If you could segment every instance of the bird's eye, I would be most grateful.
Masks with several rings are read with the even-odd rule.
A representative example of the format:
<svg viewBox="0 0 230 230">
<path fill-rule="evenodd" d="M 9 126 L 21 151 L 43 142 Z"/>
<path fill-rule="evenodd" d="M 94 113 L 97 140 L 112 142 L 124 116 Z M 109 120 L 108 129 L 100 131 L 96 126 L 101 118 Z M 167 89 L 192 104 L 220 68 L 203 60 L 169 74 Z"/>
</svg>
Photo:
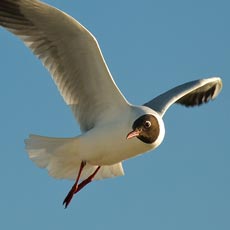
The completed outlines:
<svg viewBox="0 0 230 230">
<path fill-rule="evenodd" d="M 145 121 L 144 126 L 146 128 L 150 128 L 151 126 L 151 122 L 149 121 Z"/>
</svg>

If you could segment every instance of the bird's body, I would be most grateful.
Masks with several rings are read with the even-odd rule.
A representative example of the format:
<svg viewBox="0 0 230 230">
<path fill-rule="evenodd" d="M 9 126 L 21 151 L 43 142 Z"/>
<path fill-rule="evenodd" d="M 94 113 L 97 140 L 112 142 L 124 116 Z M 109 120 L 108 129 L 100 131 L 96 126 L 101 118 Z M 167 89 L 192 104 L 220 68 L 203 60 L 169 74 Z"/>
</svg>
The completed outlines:
<svg viewBox="0 0 230 230">
<path fill-rule="evenodd" d="M 149 108 L 144 106 L 133 106 L 127 104 L 127 108 L 122 113 L 124 119 L 120 119 L 119 113 L 114 113 L 108 118 L 102 119 L 103 122 L 100 123 L 92 129 L 83 133 L 79 136 L 72 138 L 55 138 L 43 137 L 32 135 L 26 141 L 26 146 L 32 160 L 36 162 L 41 167 L 46 167 L 54 178 L 62 178 L 75 179 L 77 169 L 82 161 L 86 162 L 90 165 L 89 170 L 85 170 L 81 178 L 84 179 L 90 175 L 97 165 L 103 166 L 102 168 L 95 177 L 95 179 L 100 179 L 113 176 L 123 175 L 123 170 L 120 164 L 117 164 L 127 159 L 156 148 L 163 141 L 165 130 L 163 120 L 156 112 Z M 147 113 L 148 114 L 153 114 L 156 116 L 161 127 L 157 141 L 150 144 L 145 143 L 136 138 L 133 138 L 127 141 L 126 137 L 132 126 L 132 124 L 137 118 Z M 52 159 L 47 159 L 48 154 L 52 154 Z M 51 165 L 47 165 L 48 162 Z"/>
<path fill-rule="evenodd" d="M 19 37 L 43 63 L 50 73 L 65 101 L 71 108 L 80 126 L 82 132 L 80 136 L 69 138 L 54 138 L 31 135 L 25 142 L 27 151 L 31 160 L 35 162 L 39 167 L 46 168 L 51 176 L 57 178 L 76 179 L 75 183 L 64 201 L 66 208 L 71 200 L 73 195 L 94 179 L 100 179 L 123 175 L 122 161 L 156 148 L 163 140 L 165 131 L 163 117 L 168 108 L 175 103 L 190 106 L 200 105 L 216 97 L 222 89 L 222 82 L 220 78 L 216 77 L 189 82 L 178 86 L 160 95 L 141 106 L 131 105 L 125 98 L 115 84 L 103 57 L 96 39 L 92 34 L 77 21 L 62 11 L 36 0 L 0 0 L 0 26 L 4 27 Z"/>
</svg>

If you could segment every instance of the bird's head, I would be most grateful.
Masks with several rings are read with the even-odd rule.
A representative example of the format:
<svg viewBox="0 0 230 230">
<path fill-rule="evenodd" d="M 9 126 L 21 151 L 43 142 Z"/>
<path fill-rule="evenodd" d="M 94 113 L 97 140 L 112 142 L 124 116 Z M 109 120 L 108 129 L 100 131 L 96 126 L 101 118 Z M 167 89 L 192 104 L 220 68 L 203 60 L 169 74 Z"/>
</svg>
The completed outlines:
<svg viewBox="0 0 230 230">
<path fill-rule="evenodd" d="M 127 134 L 126 139 L 130 139 L 136 137 L 145 143 L 150 144 L 154 143 L 157 139 L 160 133 L 160 125 L 157 118 L 154 115 L 150 114 L 145 114 L 136 119 L 133 124 L 132 127 L 133 130 Z"/>
</svg>

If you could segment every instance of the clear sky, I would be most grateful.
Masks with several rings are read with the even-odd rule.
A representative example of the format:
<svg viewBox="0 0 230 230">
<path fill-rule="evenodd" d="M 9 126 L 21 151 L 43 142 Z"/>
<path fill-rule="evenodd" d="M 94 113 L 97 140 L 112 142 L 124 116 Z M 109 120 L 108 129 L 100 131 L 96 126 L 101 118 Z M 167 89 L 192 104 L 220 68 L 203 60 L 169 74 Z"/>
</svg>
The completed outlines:
<svg viewBox="0 0 230 230">
<path fill-rule="evenodd" d="M 48 176 L 46 171 L 38 168 L 29 160 L 24 148 L 24 139 L 31 133 L 49 136 L 64 137 L 79 135 L 79 128 L 69 109 L 65 104 L 46 70 L 24 45 L 21 41 L 0 27 L 0 69 L 1 73 L 0 94 L 0 136 L 1 150 L 0 173 L 1 188 L 0 229 L 59 229 L 126 229 L 191 230 L 217 229 L 230 230 L 230 153 L 229 148 L 230 86 L 230 4 L 228 0 L 193 0 L 189 1 L 175 0 L 152 0 L 80 1 L 46 0 L 46 2 L 59 8 L 75 17 L 96 36 L 108 65 L 118 86 L 129 101 L 135 104 L 142 104 L 157 95 L 179 84 L 196 79 L 213 76 L 221 76 L 224 84 L 223 91 L 216 100 L 198 108 L 186 108 L 176 105 L 170 108 L 164 118 L 166 129 L 166 137 L 160 147 L 154 151 L 124 162 L 125 176 L 92 183 L 78 194 L 66 210 L 62 206 L 62 201 L 72 185 L 72 181 L 56 180 Z"/>
</svg>

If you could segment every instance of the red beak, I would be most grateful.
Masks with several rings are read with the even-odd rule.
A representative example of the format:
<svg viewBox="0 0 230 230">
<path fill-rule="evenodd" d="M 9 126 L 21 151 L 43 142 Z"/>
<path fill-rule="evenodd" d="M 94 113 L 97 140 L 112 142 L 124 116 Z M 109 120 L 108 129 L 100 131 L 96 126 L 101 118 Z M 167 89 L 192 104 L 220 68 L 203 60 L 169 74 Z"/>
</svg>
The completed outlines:
<svg viewBox="0 0 230 230">
<path fill-rule="evenodd" d="M 132 139 L 130 138 L 136 137 L 140 135 L 140 130 L 134 130 L 130 132 L 129 132 L 126 137 L 126 139 Z"/>
</svg>

